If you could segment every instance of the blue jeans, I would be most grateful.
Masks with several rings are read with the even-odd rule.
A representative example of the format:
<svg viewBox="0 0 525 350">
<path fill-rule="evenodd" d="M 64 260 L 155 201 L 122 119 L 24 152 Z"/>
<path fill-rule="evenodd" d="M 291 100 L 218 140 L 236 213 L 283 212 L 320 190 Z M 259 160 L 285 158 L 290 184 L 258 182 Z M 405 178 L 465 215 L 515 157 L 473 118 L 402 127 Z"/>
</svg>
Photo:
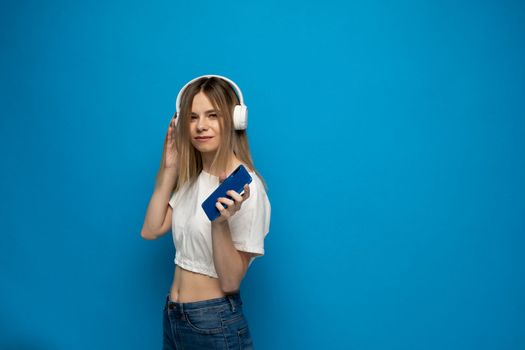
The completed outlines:
<svg viewBox="0 0 525 350">
<path fill-rule="evenodd" d="M 253 344 L 246 319 L 243 313 L 241 295 L 238 293 L 219 298 L 188 303 L 170 302 L 169 293 L 166 297 L 163 314 L 163 350 L 182 349 L 186 350 L 195 349 L 253 349 Z"/>
</svg>

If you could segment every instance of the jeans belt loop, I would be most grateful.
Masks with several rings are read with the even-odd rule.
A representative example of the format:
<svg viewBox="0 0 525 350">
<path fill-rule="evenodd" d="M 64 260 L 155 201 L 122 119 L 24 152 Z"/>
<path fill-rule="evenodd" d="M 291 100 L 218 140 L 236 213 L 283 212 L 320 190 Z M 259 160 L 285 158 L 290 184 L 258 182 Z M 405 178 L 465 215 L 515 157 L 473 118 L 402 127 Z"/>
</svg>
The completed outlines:
<svg viewBox="0 0 525 350">
<path fill-rule="evenodd" d="M 231 295 L 227 295 L 227 297 L 230 303 L 231 307 L 231 311 L 234 312 L 236 311 L 235 303 L 232 296 Z"/>
</svg>

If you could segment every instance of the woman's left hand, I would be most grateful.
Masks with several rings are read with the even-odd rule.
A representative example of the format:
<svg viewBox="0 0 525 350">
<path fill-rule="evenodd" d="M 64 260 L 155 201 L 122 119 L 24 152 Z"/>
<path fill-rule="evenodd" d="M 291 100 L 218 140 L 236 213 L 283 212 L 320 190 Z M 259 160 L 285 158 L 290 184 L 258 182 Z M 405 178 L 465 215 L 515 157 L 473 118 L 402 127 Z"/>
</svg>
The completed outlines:
<svg viewBox="0 0 525 350">
<path fill-rule="evenodd" d="M 221 215 L 214 220 L 214 222 L 219 223 L 225 221 L 236 213 L 240 209 L 242 204 L 250 195 L 250 188 L 248 184 L 244 184 L 244 193 L 241 195 L 235 191 L 231 190 L 227 191 L 227 195 L 229 195 L 232 199 L 224 197 L 220 197 L 216 203 L 216 206 L 219 211 Z"/>
</svg>

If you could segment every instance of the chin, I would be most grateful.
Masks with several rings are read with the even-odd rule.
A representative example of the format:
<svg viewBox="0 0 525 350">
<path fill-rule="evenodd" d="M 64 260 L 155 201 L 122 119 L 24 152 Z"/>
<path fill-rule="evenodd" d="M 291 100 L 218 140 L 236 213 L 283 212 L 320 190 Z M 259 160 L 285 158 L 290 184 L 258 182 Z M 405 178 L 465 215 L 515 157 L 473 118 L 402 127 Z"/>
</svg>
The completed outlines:
<svg viewBox="0 0 525 350">
<path fill-rule="evenodd" d="M 204 147 L 201 145 L 194 145 L 194 148 L 200 152 L 203 153 L 212 153 L 216 151 L 217 151 L 218 147 L 208 146 L 204 146 Z"/>
</svg>

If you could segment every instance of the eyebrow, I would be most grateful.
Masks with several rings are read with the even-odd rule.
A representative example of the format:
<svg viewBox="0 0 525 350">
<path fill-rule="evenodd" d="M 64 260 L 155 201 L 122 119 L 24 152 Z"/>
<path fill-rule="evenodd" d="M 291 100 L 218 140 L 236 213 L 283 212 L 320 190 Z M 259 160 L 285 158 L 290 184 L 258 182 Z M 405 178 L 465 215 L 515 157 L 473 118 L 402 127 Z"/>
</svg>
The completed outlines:
<svg viewBox="0 0 525 350">
<path fill-rule="evenodd" d="M 213 109 L 203 112 L 206 114 L 214 113 L 217 111 Z M 196 113 L 192 112 L 191 115 L 197 115 Z"/>
</svg>

